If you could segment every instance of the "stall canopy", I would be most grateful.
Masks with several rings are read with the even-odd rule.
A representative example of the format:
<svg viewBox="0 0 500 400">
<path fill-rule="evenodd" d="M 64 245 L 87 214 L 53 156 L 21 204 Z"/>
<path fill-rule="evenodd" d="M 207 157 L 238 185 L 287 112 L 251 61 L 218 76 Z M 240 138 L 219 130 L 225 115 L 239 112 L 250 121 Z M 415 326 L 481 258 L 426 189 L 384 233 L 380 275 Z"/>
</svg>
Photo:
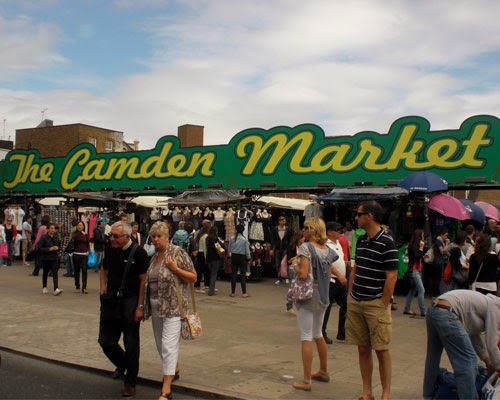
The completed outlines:
<svg viewBox="0 0 500 400">
<path fill-rule="evenodd" d="M 356 202 L 368 200 L 393 200 L 408 195 L 409 192 L 405 189 L 400 187 L 383 187 L 377 188 L 371 187 L 363 187 L 361 188 L 353 188 L 351 189 L 347 188 L 335 189 L 330 193 L 326 195 L 318 197 L 318 200 L 326 201 L 347 202 Z"/>
<path fill-rule="evenodd" d="M 228 202 L 241 200 L 246 198 L 244 194 L 239 190 L 214 190 L 212 191 L 187 191 L 178 196 L 171 198 L 168 202 L 169 205 L 201 205 L 225 203 Z"/>
<path fill-rule="evenodd" d="M 304 210 L 307 205 L 311 202 L 308 200 L 298 199 L 278 197 L 272 196 L 260 196 L 256 201 L 256 203 L 261 203 L 268 207 L 282 208 L 287 209 L 300 210 Z"/>
</svg>

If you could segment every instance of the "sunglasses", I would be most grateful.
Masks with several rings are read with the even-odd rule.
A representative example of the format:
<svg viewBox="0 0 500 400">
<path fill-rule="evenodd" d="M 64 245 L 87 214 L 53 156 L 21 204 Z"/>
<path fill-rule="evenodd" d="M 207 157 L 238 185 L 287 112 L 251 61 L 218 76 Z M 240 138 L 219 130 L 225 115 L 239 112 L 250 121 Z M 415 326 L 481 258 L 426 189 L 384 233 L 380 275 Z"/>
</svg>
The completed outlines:
<svg viewBox="0 0 500 400">
<path fill-rule="evenodd" d="M 117 234 L 111 234 L 110 237 L 116 239 L 118 239 L 124 236 L 127 236 L 124 234 L 119 235 Z"/>
<path fill-rule="evenodd" d="M 358 217 L 372 213 L 370 212 L 358 212 L 356 213 L 357 217 Z"/>
</svg>

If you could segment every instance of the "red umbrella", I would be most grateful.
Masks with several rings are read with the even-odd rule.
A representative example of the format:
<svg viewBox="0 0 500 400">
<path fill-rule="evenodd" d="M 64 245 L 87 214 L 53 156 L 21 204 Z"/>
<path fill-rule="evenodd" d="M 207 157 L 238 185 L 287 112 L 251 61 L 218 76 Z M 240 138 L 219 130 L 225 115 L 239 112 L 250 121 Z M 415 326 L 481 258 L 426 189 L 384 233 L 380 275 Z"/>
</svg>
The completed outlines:
<svg viewBox="0 0 500 400">
<path fill-rule="evenodd" d="M 500 221 L 500 211 L 494 206 L 488 203 L 480 201 L 478 201 L 474 203 L 478 206 L 485 212 L 485 217 L 493 219 L 498 222 Z"/>
<path fill-rule="evenodd" d="M 463 204 L 457 199 L 453 197 L 446 194 L 438 194 L 431 198 L 428 204 L 428 208 L 439 213 L 444 216 L 460 220 L 470 219 L 471 217 L 469 213 Z"/>
</svg>

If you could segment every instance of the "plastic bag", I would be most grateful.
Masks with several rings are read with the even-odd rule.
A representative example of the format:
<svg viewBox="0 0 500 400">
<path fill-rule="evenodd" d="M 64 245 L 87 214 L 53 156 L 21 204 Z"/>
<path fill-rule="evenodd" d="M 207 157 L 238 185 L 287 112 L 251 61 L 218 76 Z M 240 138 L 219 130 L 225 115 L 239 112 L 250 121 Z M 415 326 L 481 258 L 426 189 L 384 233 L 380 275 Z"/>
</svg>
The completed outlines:
<svg viewBox="0 0 500 400">
<path fill-rule="evenodd" d="M 500 400 L 500 380 L 497 374 L 495 373 L 491 375 L 491 376 L 484 384 L 482 391 L 483 399 L 488 400 Z"/>
<path fill-rule="evenodd" d="M 90 251 L 88 257 L 87 264 L 88 268 L 92 269 L 96 267 L 97 265 L 97 260 L 98 262 L 97 256 L 94 251 Z"/>
</svg>

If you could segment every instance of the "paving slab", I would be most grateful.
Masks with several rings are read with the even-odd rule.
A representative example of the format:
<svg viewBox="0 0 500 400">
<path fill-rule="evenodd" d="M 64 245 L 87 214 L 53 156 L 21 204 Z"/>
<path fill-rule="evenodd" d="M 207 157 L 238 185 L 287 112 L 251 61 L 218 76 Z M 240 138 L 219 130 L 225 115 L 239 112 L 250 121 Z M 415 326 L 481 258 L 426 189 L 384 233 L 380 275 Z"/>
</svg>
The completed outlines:
<svg viewBox="0 0 500 400">
<path fill-rule="evenodd" d="M 295 391 L 290 384 L 302 378 L 302 369 L 299 334 L 295 317 L 285 311 L 286 284 L 274 285 L 274 278 L 246 284 L 251 297 L 242 299 L 239 286 L 236 298 L 229 297 L 230 281 L 217 281 L 218 292 L 212 297 L 196 293 L 197 308 L 203 323 L 203 335 L 198 340 L 181 342 L 180 357 L 181 379 L 176 382 L 178 387 L 212 394 L 217 397 L 243 399 L 357 399 L 362 391 L 356 346 L 335 342 L 328 346 L 328 359 L 331 379 L 329 383 L 313 382 L 312 392 Z M 40 357 L 90 368 L 110 371 L 114 368 L 103 354 L 97 342 L 99 314 L 99 274 L 89 271 L 88 295 L 75 292 L 73 279 L 59 275 L 60 287 L 65 291 L 59 296 L 42 294 L 41 277 L 28 276 L 31 269 L 16 261 L 12 267 L 0 267 L 0 348 L 6 348 Z M 393 362 L 392 395 L 394 399 L 420 399 L 426 347 L 425 320 L 408 317 L 402 313 L 404 297 L 396 297 L 400 309 L 393 311 L 393 338 L 390 348 Z M 141 346 L 140 377 L 160 382 L 162 378 L 160 360 L 154 342 L 150 320 L 141 325 Z M 329 324 L 329 336 L 335 338 L 338 318 L 338 307 L 333 307 Z M 375 398 L 380 398 L 381 390 L 378 375 L 378 363 L 374 355 L 374 373 L 373 377 Z M 318 368 L 319 361 L 315 352 L 313 362 L 313 370 Z M 49 277 L 49 289 L 53 285 Z M 444 366 L 450 367 L 444 359 Z"/>
</svg>

